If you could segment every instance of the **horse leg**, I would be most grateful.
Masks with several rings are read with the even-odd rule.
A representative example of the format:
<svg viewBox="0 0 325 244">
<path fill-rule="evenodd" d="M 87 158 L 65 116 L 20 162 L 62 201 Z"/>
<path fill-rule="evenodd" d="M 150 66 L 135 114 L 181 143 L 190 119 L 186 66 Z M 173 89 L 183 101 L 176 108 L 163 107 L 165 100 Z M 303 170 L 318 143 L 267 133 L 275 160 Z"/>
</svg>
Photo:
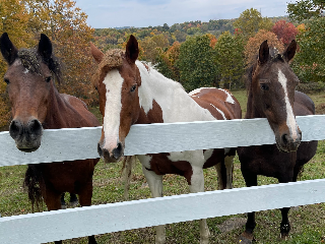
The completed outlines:
<svg viewBox="0 0 325 244">
<path fill-rule="evenodd" d="M 143 165 L 142 168 L 142 169 L 148 183 L 150 190 L 152 194 L 152 197 L 161 197 L 163 196 L 162 177 L 161 175 L 158 175 L 152 171 L 147 170 Z M 157 244 L 161 244 L 165 243 L 166 237 L 165 226 L 163 225 L 159 226 L 156 226 L 156 232 L 155 243 Z"/>
<path fill-rule="evenodd" d="M 280 238 L 285 240 L 286 239 L 288 238 L 290 230 L 291 230 L 290 221 L 289 223 L 288 215 L 290 208 L 282 208 L 281 210 L 282 220 L 280 226 Z M 297 172 L 293 172 L 293 176 L 291 177 L 287 173 L 285 179 L 279 179 L 279 182 L 282 183 L 286 183 L 292 181 L 296 181 L 297 176 L 299 172 L 300 171 L 295 171 Z"/>
<path fill-rule="evenodd" d="M 218 190 L 221 190 L 226 189 L 227 186 L 226 183 L 227 176 L 226 169 L 224 162 L 224 161 L 220 162 L 219 162 L 214 166 L 217 172 L 218 178 L 217 177 L 218 183 Z"/>
<path fill-rule="evenodd" d="M 89 181 L 91 182 L 80 188 L 82 189 L 79 193 L 79 201 L 81 206 L 89 206 L 91 205 L 91 201 L 93 188 L 92 183 L 92 179 Z M 91 244 L 97 244 L 97 242 L 94 235 L 90 236 L 88 236 L 88 243 Z"/>
<path fill-rule="evenodd" d="M 189 187 L 191 193 L 204 192 L 204 178 L 203 171 L 202 167 L 194 167 L 192 166 L 193 173 L 191 179 L 191 183 Z M 209 234 L 210 236 L 208 225 L 207 227 L 206 219 L 201 219 L 200 222 L 200 244 L 207 244 L 209 241 Z"/>
<path fill-rule="evenodd" d="M 226 175 L 227 182 L 226 189 L 232 189 L 233 175 L 233 168 L 234 170 L 233 160 L 234 156 L 230 155 L 232 156 L 227 156 L 224 158 L 224 162 L 226 169 L 226 174 L 227 176 Z"/>
<path fill-rule="evenodd" d="M 65 199 L 65 193 L 64 191 L 61 195 L 60 202 L 61 200 L 61 209 L 66 209 L 67 208 L 66 203 L 64 197 Z"/>
<path fill-rule="evenodd" d="M 76 207 L 78 204 L 78 199 L 76 195 L 77 194 L 71 193 L 70 194 L 70 207 Z"/>
<path fill-rule="evenodd" d="M 247 214 L 247 221 L 245 226 L 245 230 L 241 235 L 239 238 L 239 243 L 243 243 L 247 244 L 252 243 L 252 242 L 254 239 L 253 232 L 255 228 L 256 224 L 255 217 L 255 212 L 252 212 Z M 247 187 L 253 186 L 257 186 L 257 175 L 253 174 L 246 174 L 242 169 L 242 171 L 246 184 Z"/>
<path fill-rule="evenodd" d="M 63 195 L 63 201 L 64 199 L 64 193 L 62 194 L 57 193 L 47 188 L 46 190 L 46 194 L 43 194 L 45 203 L 46 203 L 48 210 L 57 210 L 61 208 L 61 200 Z M 62 241 L 56 241 L 53 243 L 58 244 L 62 244 Z"/>
</svg>

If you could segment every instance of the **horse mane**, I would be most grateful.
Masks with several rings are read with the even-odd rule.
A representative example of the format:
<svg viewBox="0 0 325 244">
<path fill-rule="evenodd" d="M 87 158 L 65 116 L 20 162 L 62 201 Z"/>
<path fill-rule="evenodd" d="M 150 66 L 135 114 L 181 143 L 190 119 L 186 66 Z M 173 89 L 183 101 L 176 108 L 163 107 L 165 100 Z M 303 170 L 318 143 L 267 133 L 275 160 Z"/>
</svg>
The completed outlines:
<svg viewBox="0 0 325 244">
<path fill-rule="evenodd" d="M 105 73 L 112 69 L 121 67 L 123 63 L 123 59 L 125 58 L 125 53 L 123 50 L 119 49 L 110 49 L 104 54 L 103 58 L 99 64 L 98 63 L 98 67 L 92 78 L 92 83 L 96 86 L 98 85 L 96 85 L 98 81 L 103 79 L 103 70 Z"/>
<path fill-rule="evenodd" d="M 45 63 L 54 75 L 58 83 L 60 84 L 62 79 L 61 66 L 59 61 L 57 57 L 56 57 L 52 54 L 50 58 L 46 60 L 38 53 L 36 48 L 30 49 L 23 48 L 18 51 L 18 57 L 21 61 L 23 67 L 27 69 L 31 72 L 35 73 L 39 75 L 42 75 L 41 67 L 40 63 L 42 62 Z"/>
</svg>

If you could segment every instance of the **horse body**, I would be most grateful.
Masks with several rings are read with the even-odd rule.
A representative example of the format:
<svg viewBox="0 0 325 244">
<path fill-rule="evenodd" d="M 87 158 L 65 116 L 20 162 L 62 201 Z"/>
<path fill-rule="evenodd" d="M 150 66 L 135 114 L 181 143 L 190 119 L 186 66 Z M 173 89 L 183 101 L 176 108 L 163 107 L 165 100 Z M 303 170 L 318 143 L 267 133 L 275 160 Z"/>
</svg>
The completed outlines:
<svg viewBox="0 0 325 244">
<path fill-rule="evenodd" d="M 261 175 L 277 178 L 280 183 L 284 183 L 296 181 L 298 174 L 305 163 L 306 163 L 315 155 L 317 147 L 317 142 L 301 142 L 301 133 L 294 116 L 312 115 L 316 113 L 313 101 L 305 94 L 294 90 L 299 80 L 289 66 L 288 62 L 293 58 L 296 48 L 296 44 L 293 40 L 283 55 L 270 56 L 267 42 L 262 43 L 259 54 L 259 60 L 252 68 L 249 73 L 248 84 L 248 97 L 246 119 L 257 118 L 267 118 L 276 138 L 276 145 L 251 146 L 238 148 L 238 153 L 241 164 L 241 169 L 247 186 L 257 186 L 257 175 Z M 246 225 L 246 231 L 241 235 L 240 243 L 250 243 L 253 239 L 253 231 L 256 225 L 254 213 L 249 213 Z M 281 209 L 282 215 L 282 221 L 280 227 L 282 237 L 286 238 L 290 230 L 290 226 L 288 218 L 288 213 L 290 208 Z"/>
<path fill-rule="evenodd" d="M 60 81 L 60 76 L 58 64 L 55 58 L 52 54 L 52 45 L 49 39 L 45 35 L 41 35 L 41 39 L 37 49 L 22 49 L 18 51 L 5 32 L 0 39 L 0 43 L 1 51 L 9 66 L 4 78 L 7 84 L 7 89 L 12 109 L 12 115 L 13 119 L 10 125 L 9 130 L 10 134 L 15 141 L 18 149 L 23 151 L 30 152 L 37 150 L 41 144 L 41 138 L 43 129 L 50 129 L 83 127 L 100 126 L 99 122 L 93 114 L 89 112 L 85 104 L 80 100 L 72 96 L 65 94 L 60 94 L 55 87 L 52 74 Z M 79 201 L 82 206 L 87 206 L 91 205 L 92 190 L 92 179 L 94 168 L 99 159 L 90 159 L 88 160 L 79 160 L 71 162 L 53 163 L 50 164 L 46 163 L 34 165 L 28 165 L 24 181 L 29 191 L 29 197 L 33 204 L 41 201 L 42 196 L 49 210 L 55 210 L 61 208 L 60 196 L 65 192 L 79 195 Z M 96 243 L 95 239 L 92 235 L 89 239 L 89 243 Z M 61 243 L 60 240 L 55 243 Z"/>
<path fill-rule="evenodd" d="M 106 162 L 113 162 L 117 160 L 123 155 L 124 143 L 126 137 L 132 124 L 163 123 L 201 121 L 209 121 L 217 119 L 232 119 L 241 117 L 241 109 L 239 103 L 228 91 L 211 88 L 203 88 L 188 94 L 180 84 L 167 78 L 151 67 L 137 60 L 138 54 L 138 47 L 136 39 L 131 35 L 126 48 L 126 52 L 110 50 L 105 54 L 92 45 L 91 47 L 93 56 L 100 66 L 94 76 L 94 82 L 99 92 L 101 110 L 103 117 L 103 123 L 102 136 L 98 145 L 98 152 Z M 185 177 L 190 187 L 190 192 L 199 192 L 204 191 L 204 185 L 203 168 L 216 166 L 219 175 L 218 180 L 225 182 L 227 177 L 228 185 L 219 182 L 219 188 L 231 187 L 232 173 L 232 159 L 236 152 L 232 149 L 226 149 L 212 150 L 201 150 L 144 155 L 138 156 L 153 197 L 163 197 L 162 180 L 162 174 L 177 174 Z M 205 220 L 200 220 L 201 243 L 207 242 L 209 233 Z M 165 239 L 164 226 L 157 227 L 156 243 L 164 243 Z M 227 173 L 223 172 L 221 165 L 227 167 Z"/>
</svg>

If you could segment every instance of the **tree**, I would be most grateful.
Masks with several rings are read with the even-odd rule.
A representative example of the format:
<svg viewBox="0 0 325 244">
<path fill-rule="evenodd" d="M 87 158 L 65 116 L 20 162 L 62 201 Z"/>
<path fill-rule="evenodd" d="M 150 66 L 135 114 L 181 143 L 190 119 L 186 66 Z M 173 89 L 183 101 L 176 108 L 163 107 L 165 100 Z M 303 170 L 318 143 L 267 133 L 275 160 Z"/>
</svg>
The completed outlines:
<svg viewBox="0 0 325 244">
<path fill-rule="evenodd" d="M 177 66 L 176 67 L 176 62 L 179 58 L 180 50 L 180 43 L 176 41 L 177 42 L 174 42 L 172 46 L 168 48 L 168 50 L 160 55 L 158 59 L 158 62 L 156 66 L 159 71 L 167 77 L 176 81 L 180 81 L 179 70 Z"/>
<path fill-rule="evenodd" d="M 208 35 L 189 37 L 185 42 L 181 44 L 180 48 L 180 52 L 179 59 L 177 63 L 177 67 L 179 68 L 180 76 L 180 81 L 181 83 L 187 91 L 192 90 L 198 87 L 205 86 L 211 86 L 214 84 L 216 76 L 216 69 L 213 58 L 214 54 L 214 50 L 210 47 L 210 39 Z"/>
<path fill-rule="evenodd" d="M 252 8 L 246 10 L 242 12 L 240 16 L 233 24 L 234 28 L 236 29 L 236 28 L 240 30 L 244 36 L 247 41 L 249 37 L 250 37 L 254 36 L 260 29 L 271 30 L 271 29 L 273 25 L 272 21 L 265 17 L 265 18 L 262 17 L 260 12 L 257 10 Z"/>
<path fill-rule="evenodd" d="M 278 40 L 277 36 L 272 32 L 264 30 L 260 30 L 254 37 L 249 38 L 249 39 L 245 47 L 244 53 L 245 55 L 246 61 L 246 65 L 249 66 L 253 64 L 257 57 L 258 51 L 259 49 L 261 44 L 266 40 L 268 41 L 268 45 L 271 47 L 275 47 L 278 51 L 281 54 L 284 50 L 284 46 L 282 42 Z"/>
<path fill-rule="evenodd" d="M 293 65 L 294 70 L 302 82 L 308 83 L 313 82 L 318 84 L 316 88 L 317 89 L 324 87 L 325 81 L 325 44 L 324 40 L 325 36 L 324 31 L 325 21 L 325 17 L 321 17 L 314 20 L 310 22 L 306 25 L 306 31 L 299 35 L 298 36 L 299 52 L 297 52 Z"/>
<path fill-rule="evenodd" d="M 324 0 L 297 0 L 296 3 L 289 3 L 287 6 L 287 11 L 289 14 L 289 18 L 296 20 L 299 22 L 306 20 L 312 19 L 316 18 L 321 17 L 325 9 L 325 4 Z"/>
<path fill-rule="evenodd" d="M 303 83 L 310 83 L 307 85 L 313 89 L 323 89 L 325 86 L 325 48 L 324 41 L 325 35 L 324 30 L 325 22 L 325 18 L 323 14 L 325 7 L 325 2 L 322 0 L 300 0 L 293 4 L 288 4 L 288 11 L 290 18 L 306 22 L 304 27 L 297 37 L 299 48 L 293 63 L 293 69 Z"/>
<path fill-rule="evenodd" d="M 244 62 L 243 51 L 243 42 L 240 38 L 236 38 L 236 36 L 232 36 L 228 30 L 220 36 L 215 46 L 216 53 L 215 57 L 218 77 L 219 81 L 219 86 L 224 87 L 230 89 L 235 86 L 240 87 L 241 85 L 241 78 L 244 72 L 244 66 L 245 68 Z"/>
<path fill-rule="evenodd" d="M 298 33 L 298 31 L 294 25 L 290 22 L 286 22 L 285 20 L 278 20 L 274 25 L 272 29 L 272 33 L 273 31 L 277 36 L 280 41 L 282 41 L 285 46 L 288 46 L 291 42 L 295 38 Z"/>
</svg>

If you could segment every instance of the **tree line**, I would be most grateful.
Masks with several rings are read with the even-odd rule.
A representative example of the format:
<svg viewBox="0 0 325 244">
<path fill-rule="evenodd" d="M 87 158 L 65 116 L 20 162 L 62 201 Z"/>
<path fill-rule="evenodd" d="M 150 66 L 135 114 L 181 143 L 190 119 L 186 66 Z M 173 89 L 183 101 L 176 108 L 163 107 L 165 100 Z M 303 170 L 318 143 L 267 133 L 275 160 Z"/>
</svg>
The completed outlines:
<svg viewBox="0 0 325 244">
<path fill-rule="evenodd" d="M 243 79 L 246 68 L 250 66 L 254 59 L 260 44 L 267 39 L 269 44 L 277 48 L 280 52 L 294 39 L 298 40 L 299 50 L 292 64 L 293 69 L 302 81 L 300 88 L 305 89 L 322 90 L 325 84 L 324 69 L 325 48 L 323 40 L 325 23 L 324 14 L 324 4 L 322 0 L 300 0 L 286 6 L 289 16 L 285 17 L 271 18 L 263 17 L 259 11 L 253 8 L 243 11 L 237 19 L 225 20 L 212 20 L 208 22 L 194 21 L 179 23 L 169 26 L 165 23 L 161 26 L 140 28 L 128 27 L 122 28 L 92 29 L 86 24 L 87 16 L 83 11 L 75 6 L 75 2 L 71 0 L 0 0 L 0 29 L 2 33 L 7 32 L 17 47 L 31 47 L 37 43 L 40 33 L 44 33 L 49 36 L 54 45 L 54 51 L 63 63 L 64 84 L 57 84 L 60 91 L 75 95 L 91 105 L 97 104 L 97 98 L 90 82 L 94 64 L 89 51 L 89 41 L 93 42 L 103 51 L 113 48 L 123 48 L 130 35 L 135 35 L 139 42 L 140 52 L 139 59 L 150 63 L 166 76 L 181 83 L 188 91 L 200 86 L 213 86 L 231 89 L 243 88 L 244 84 Z M 0 85 L 0 126 L 6 124 L 10 119 L 8 103 L 5 90 L 6 85 L 3 81 Z M 0 59 L 0 74 L 2 78 L 6 68 L 6 63 Z"/>
</svg>

